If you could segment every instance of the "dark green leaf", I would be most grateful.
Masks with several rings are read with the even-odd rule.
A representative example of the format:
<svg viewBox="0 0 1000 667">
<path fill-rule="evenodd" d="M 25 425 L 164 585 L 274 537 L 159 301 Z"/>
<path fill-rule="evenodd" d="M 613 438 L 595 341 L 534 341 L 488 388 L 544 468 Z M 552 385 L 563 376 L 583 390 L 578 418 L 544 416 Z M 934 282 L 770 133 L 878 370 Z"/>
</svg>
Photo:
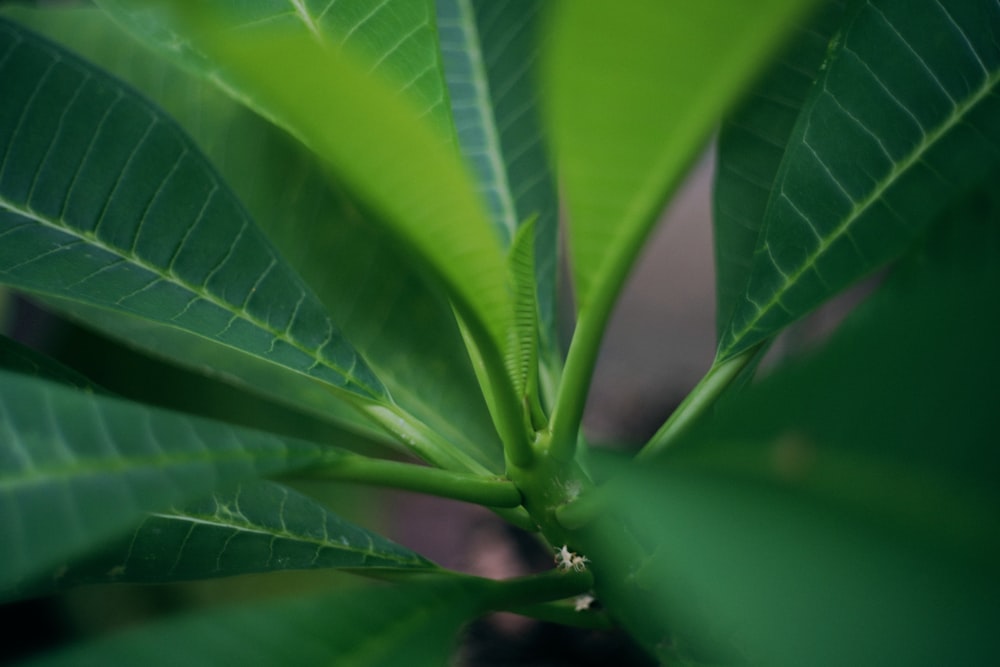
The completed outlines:
<svg viewBox="0 0 1000 667">
<path fill-rule="evenodd" d="M 1000 40 L 1000 6 L 993 0 L 946 0 L 916 6 L 904 0 L 882 0 L 860 3 L 847 24 L 799 120 L 777 176 L 746 290 L 720 340 L 719 359 L 728 358 L 767 338 L 855 280 L 900 254 L 952 198 L 980 182 L 1000 159 Z"/>
<path fill-rule="evenodd" d="M 378 667 L 438 667 L 449 664 L 459 629 L 483 610 L 482 597 L 489 581 L 443 579 L 390 587 L 372 587 L 288 600 L 273 601 L 175 619 L 33 661 L 31 665 L 96 665 L 141 664 L 147 667 L 185 665 L 297 666 Z"/>
<path fill-rule="evenodd" d="M 437 0 L 437 21 L 444 69 L 459 146 L 474 170 L 479 189 L 489 206 L 492 220 L 508 247 L 513 242 L 517 228 L 530 218 L 536 217 L 535 262 L 540 328 L 545 356 L 556 354 L 555 308 L 558 206 L 538 115 L 538 92 L 534 76 L 538 46 L 538 16 L 541 3 L 536 0 Z M 545 361 L 553 363 L 557 356 Z"/>
<path fill-rule="evenodd" d="M 220 492 L 182 509 L 167 510 L 147 515 L 133 532 L 79 561 L 72 562 L 39 581 L 38 592 L 81 584 L 106 582 L 159 583 L 221 577 L 260 572 L 325 568 L 358 569 L 424 569 L 434 566 L 418 555 L 378 535 L 339 518 L 318 502 L 291 489 L 271 482 L 262 481 L 242 485 L 231 492 Z"/>
<path fill-rule="evenodd" d="M 44 573 L 55 571 L 62 564 L 136 524 L 145 513 L 176 506 L 243 481 L 320 462 L 337 453 L 315 445 L 153 409 L 0 370 L 0 526 L 5 537 L 0 543 L 0 590 L 6 595 Z"/>
<path fill-rule="evenodd" d="M 0 115 L 0 280 L 17 287 L 109 308 L 186 330 L 368 399 L 385 397 L 384 388 L 334 326 L 316 297 L 275 252 L 219 177 L 174 122 L 131 90 L 68 53 L 11 23 L 0 22 L 0 96 L 5 100 Z"/>
<path fill-rule="evenodd" d="M 995 386 L 1000 367 L 1000 310 L 1000 206 L 977 200 L 935 231 L 922 248 L 814 357 L 778 372 L 730 402 L 723 416 L 694 432 L 656 465 L 637 470 L 612 486 L 608 500 L 620 513 L 596 539 L 595 567 L 606 559 L 615 578 L 636 566 L 635 586 L 614 587 L 609 593 L 649 645 L 666 639 L 667 627 L 705 647 L 768 665 L 991 664 L 996 661 L 995 622 L 1000 614 L 1000 488 L 1000 454 L 995 444 L 1000 425 Z M 644 561 L 621 551 L 625 522 L 651 555 Z"/>
<path fill-rule="evenodd" d="M 717 304 L 716 319 L 719 339 L 744 291 L 752 264 L 752 257 L 777 172 L 799 113 L 819 72 L 831 38 L 843 21 L 845 7 L 843 0 L 831 0 L 823 4 L 809 20 L 796 28 L 791 41 L 748 95 L 747 99 L 725 120 L 719 134 L 713 204 Z"/>
<path fill-rule="evenodd" d="M 215 85 L 158 57 L 123 33 L 101 12 L 94 10 L 25 10 L 7 14 L 52 37 L 136 86 L 172 114 L 206 153 L 270 239 L 322 301 L 345 336 L 365 358 L 398 404 L 493 472 L 502 469 L 500 447 L 446 299 L 424 279 L 365 209 L 334 185 L 316 158 L 288 135 L 217 90 Z M 320 384 L 290 373 L 278 373 L 268 364 L 220 349 L 216 345 L 164 331 L 141 320 L 92 312 L 84 316 L 75 307 L 77 317 L 153 352 L 211 373 L 239 379 L 244 386 L 317 415 L 368 432 L 368 436 L 386 438 L 387 434 L 369 432 L 375 426 Z"/>
</svg>

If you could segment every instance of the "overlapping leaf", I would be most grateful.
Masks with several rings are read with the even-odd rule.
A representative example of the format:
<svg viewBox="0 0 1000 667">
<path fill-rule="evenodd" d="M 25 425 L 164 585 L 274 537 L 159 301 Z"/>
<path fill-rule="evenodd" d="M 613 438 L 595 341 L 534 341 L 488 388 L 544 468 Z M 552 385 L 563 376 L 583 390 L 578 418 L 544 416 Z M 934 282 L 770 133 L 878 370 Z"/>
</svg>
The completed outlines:
<svg viewBox="0 0 1000 667">
<path fill-rule="evenodd" d="M 30 663 L 38 666 L 108 664 L 176 665 L 179 661 L 186 664 L 286 665 L 308 667 L 333 664 L 345 667 L 433 667 L 448 664 L 461 626 L 483 610 L 482 595 L 490 582 L 469 579 L 453 580 L 443 579 L 392 587 L 375 587 L 248 605 L 171 620 L 89 645 L 80 646 Z"/>
<path fill-rule="evenodd" d="M 716 310 L 717 331 L 719 339 L 745 289 L 752 264 L 752 259 L 774 181 L 798 115 L 819 72 L 831 38 L 842 22 L 846 6 L 841 0 L 833 0 L 824 3 L 807 22 L 797 27 L 791 41 L 743 102 L 724 122 L 718 138 L 717 163 L 713 197 L 713 213 L 717 299 Z"/>
<path fill-rule="evenodd" d="M 262 476 L 321 462 L 335 453 L 315 445 L 161 411 L 0 370 L 0 524 L 4 537 L 0 545 L 0 591 L 7 595 L 80 554 L 136 524 L 145 513 L 182 505 L 216 490 Z"/>
<path fill-rule="evenodd" d="M 944 0 L 919 6 L 900 0 L 877 0 L 860 3 L 847 24 L 797 124 L 776 179 L 746 291 L 720 339 L 719 358 L 727 358 L 767 338 L 870 270 L 899 255 L 950 200 L 981 180 L 1000 159 L 1000 39 L 1000 7 L 992 0 Z"/>
<path fill-rule="evenodd" d="M 169 509 L 147 515 L 135 530 L 110 545 L 39 580 L 37 590 L 101 582 L 159 583 L 274 571 L 325 568 L 370 569 L 394 569 L 433 568 L 432 564 L 416 554 L 374 533 L 345 521 L 314 500 L 291 489 L 271 482 L 262 481 L 241 485 L 231 492 L 219 492 L 181 509 Z"/>
<path fill-rule="evenodd" d="M 647 465 L 611 488 L 609 499 L 653 550 L 638 568 L 637 587 L 624 592 L 640 633 L 651 644 L 666 639 L 667 629 L 698 638 L 697 644 L 764 664 L 864 665 L 905 664 L 989 664 L 997 658 L 993 624 L 1000 610 L 1000 579 L 995 563 L 1000 555 L 1000 456 L 994 443 L 1000 424 L 993 391 L 1000 361 L 995 341 L 1000 334 L 1000 206 L 975 201 L 937 230 L 876 295 L 847 321 L 825 349 L 798 365 L 776 373 L 729 403 L 725 412 L 651 467 Z M 613 560 L 622 527 L 611 522 L 599 543 Z M 615 571 L 623 576 L 630 566 L 619 561 Z"/>
<path fill-rule="evenodd" d="M 182 329 L 234 348 L 367 399 L 384 397 L 385 389 L 333 325 L 317 298 L 282 260 L 204 158 L 171 120 L 128 88 L 56 46 L 9 22 L 0 23 L 0 95 L 5 100 L 0 116 L 0 279 L 14 286 L 117 310 Z"/>
<path fill-rule="evenodd" d="M 240 100 L 285 128 L 324 159 L 346 186 L 375 211 L 395 237 L 411 251 L 411 256 L 445 288 L 448 295 L 483 338 L 500 351 L 511 312 L 501 246 L 470 178 L 445 133 L 432 122 L 427 121 L 397 81 L 372 73 L 374 54 L 345 45 L 340 49 L 317 41 L 298 39 L 298 32 L 267 23 L 249 25 L 238 31 L 226 30 L 226 14 L 181 3 L 170 3 L 179 11 L 178 29 L 208 60 L 202 70 Z M 391 49 L 377 57 L 391 56 Z"/>
<path fill-rule="evenodd" d="M 344 334 L 376 372 L 397 403 L 491 470 L 501 469 L 500 449 L 447 302 L 422 277 L 365 210 L 331 182 L 314 156 L 280 130 L 218 91 L 211 83 L 155 55 L 121 33 L 101 11 L 48 10 L 40 11 L 8 11 L 8 16 L 41 30 L 137 87 L 171 113 L 209 157 L 267 235 L 315 292 Z M 246 386 L 324 417 L 365 430 L 361 417 L 318 384 L 289 374 L 281 374 L 242 355 L 228 355 L 210 345 L 168 334 L 142 321 L 91 312 L 85 320 L 176 361 L 239 379 Z"/>
<path fill-rule="evenodd" d="M 434 26 L 433 0 L 357 0 L 350 2 L 323 0 L 252 0 L 248 2 L 213 2 L 214 17 L 235 31 L 252 31 L 259 28 L 273 29 L 293 39 L 314 42 L 329 48 L 347 48 L 360 54 L 371 66 L 369 71 L 383 77 L 410 100 L 416 114 L 429 120 L 444 138 L 451 134 L 451 122 Z M 168 2 L 150 2 L 146 0 L 98 0 L 96 4 L 113 16 L 144 43 L 161 51 L 165 57 L 179 61 L 194 71 L 213 72 L 218 68 L 178 25 L 169 19 Z M 265 104 L 258 106 L 238 88 L 227 91 L 280 123 L 283 118 Z M 224 75 L 216 82 L 224 86 L 228 84 Z M 335 85 L 334 73 L 330 71 L 331 85 Z M 293 133 L 298 128 L 286 126 Z"/>
<path fill-rule="evenodd" d="M 538 28 L 541 3 L 517 1 L 437 0 L 437 24 L 444 68 L 459 147 L 473 168 L 480 192 L 489 206 L 491 218 L 507 247 L 512 243 L 519 225 L 536 217 L 535 247 L 535 269 L 542 341 L 548 355 L 556 354 L 555 308 L 557 213 L 557 199 L 541 128 L 535 72 L 539 41 Z"/>
</svg>

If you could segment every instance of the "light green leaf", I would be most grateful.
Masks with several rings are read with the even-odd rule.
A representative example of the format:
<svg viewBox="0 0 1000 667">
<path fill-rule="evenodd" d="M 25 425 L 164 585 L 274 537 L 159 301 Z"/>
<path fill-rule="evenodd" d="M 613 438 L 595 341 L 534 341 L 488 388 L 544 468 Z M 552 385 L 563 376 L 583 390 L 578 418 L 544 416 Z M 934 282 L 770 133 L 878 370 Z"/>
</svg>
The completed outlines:
<svg viewBox="0 0 1000 667">
<path fill-rule="evenodd" d="M 588 0 L 557 3 L 550 18 L 544 65 L 548 131 L 553 137 L 569 213 L 569 238 L 576 294 L 582 317 L 587 310 L 609 306 L 594 303 L 597 292 L 617 292 L 630 264 L 669 195 L 708 138 L 727 106 L 732 103 L 809 2 L 778 0 L 751 3 L 718 1 L 680 4 L 649 0 L 623 4 Z"/>
<path fill-rule="evenodd" d="M 511 311 L 509 289 L 500 244 L 467 171 L 444 133 L 420 116 L 421 112 L 393 81 L 370 71 L 375 64 L 363 50 L 332 48 L 317 41 L 296 39 L 296 32 L 268 23 L 246 26 L 238 31 L 224 30 L 226 13 L 216 16 L 209 8 L 199 11 L 183 3 L 171 3 L 181 16 L 176 26 L 212 64 L 203 69 L 239 99 L 288 130 L 324 160 L 345 185 L 369 206 L 420 266 L 442 284 L 464 318 L 477 332 L 478 342 L 502 350 Z M 407 26 L 415 31 L 421 27 L 415 22 Z"/>
<path fill-rule="evenodd" d="M 642 466 L 609 487 L 607 501 L 618 510 L 595 537 L 595 565 L 607 559 L 611 579 L 635 572 L 635 586 L 620 585 L 611 592 L 649 645 L 665 639 L 669 627 L 709 656 L 736 655 L 754 664 L 865 665 L 990 664 L 996 657 L 994 622 L 1000 612 L 1000 500 L 995 379 L 1000 371 L 1000 310 L 1000 206 L 994 194 L 992 203 L 979 199 L 940 226 L 877 294 L 848 320 L 823 350 L 774 374 L 733 399 L 714 423 L 704 424 L 662 459 Z M 621 551 L 622 524 L 627 522 L 643 544 L 654 545 L 644 561 Z"/>
<path fill-rule="evenodd" d="M 337 453 L 306 443 L 153 409 L 0 370 L 0 525 L 5 538 L 0 545 L 0 590 L 7 594 L 38 577 L 136 524 L 145 513 L 179 505 L 241 481 L 319 463 Z"/>
<path fill-rule="evenodd" d="M 248 605 L 178 618 L 62 652 L 30 663 L 36 666 L 134 664 L 153 666 L 234 664 L 250 666 L 259 665 L 365 667 L 437 667 L 448 664 L 461 626 L 483 611 L 482 597 L 489 583 L 478 580 L 431 579 L 425 582 L 389 587 L 373 587 Z"/>
<path fill-rule="evenodd" d="M 991 0 L 945 0 L 916 7 L 905 0 L 882 0 L 858 4 L 795 128 L 776 180 L 747 288 L 720 341 L 719 359 L 727 358 L 767 338 L 861 276 L 899 255 L 954 196 L 977 184 L 1000 159 L 1000 43 L 1000 6 Z"/>
<path fill-rule="evenodd" d="M 68 53 L 11 23 L 0 22 L 0 96 L 5 100 L 0 119 L 0 280 L 17 287 L 120 311 L 189 331 L 369 400 L 385 398 L 385 390 L 360 357 L 340 335 L 315 296 L 277 254 L 208 163 L 174 123 L 131 90 Z"/>
<path fill-rule="evenodd" d="M 7 11 L 8 12 L 8 16 L 46 33 L 139 88 L 175 118 L 205 152 L 275 246 L 316 293 L 341 331 L 366 360 L 398 404 L 492 472 L 502 469 L 501 449 L 456 327 L 451 306 L 420 274 L 377 222 L 328 177 L 316 157 L 288 135 L 217 90 L 213 84 L 157 56 L 120 31 L 103 12 L 92 10 Z M 91 312 L 82 318 L 88 323 L 175 361 L 238 380 L 243 386 L 372 436 L 386 438 L 385 433 L 370 433 L 374 426 L 319 383 L 291 374 L 275 373 L 273 367 L 202 342 L 166 332 L 141 320 Z"/>
<path fill-rule="evenodd" d="M 555 322 L 558 203 L 539 117 L 537 83 L 534 76 L 539 42 L 538 27 L 541 4 L 535 0 L 512 2 L 508 0 L 437 0 L 437 21 L 443 64 L 459 146 L 473 170 L 480 192 L 489 207 L 492 222 L 508 247 L 524 221 L 536 216 L 535 263 L 540 330 L 546 363 L 558 365 Z"/>
<path fill-rule="evenodd" d="M 327 0 L 253 0 L 240 2 L 213 2 L 214 17 L 234 31 L 251 31 L 262 27 L 279 31 L 291 39 L 313 42 L 329 49 L 349 48 L 371 64 L 369 72 L 376 73 L 408 98 L 418 116 L 425 118 L 446 138 L 451 135 L 451 122 L 434 26 L 433 0 L 353 0 L 349 2 L 331 2 Z M 214 73 L 218 66 L 172 21 L 167 10 L 170 1 L 154 2 L 147 0 L 97 0 L 96 4 L 111 15 L 142 42 L 157 50 L 165 57 L 196 71 Z M 284 119 L 266 104 L 259 106 L 239 88 L 227 88 L 229 93 L 280 124 Z M 225 88 L 229 83 L 223 72 L 215 82 Z M 331 85 L 335 85 L 334 73 L 330 71 Z M 294 134 L 297 127 L 287 126 Z"/>
<path fill-rule="evenodd" d="M 40 580 L 33 593 L 87 583 L 162 583 L 285 570 L 328 568 L 355 569 L 425 569 L 434 567 L 427 560 L 377 534 L 343 520 L 312 499 L 284 486 L 265 481 L 242 484 L 233 491 L 219 492 L 180 509 L 168 509 L 147 515 L 134 531 L 80 560 L 72 562 Z"/>
<path fill-rule="evenodd" d="M 574 450 L 585 401 L 604 328 L 633 261 L 667 199 L 725 114 L 812 0 L 713 1 L 680 3 L 646 0 L 615 4 L 599 0 L 564 0 L 552 4 L 542 64 L 546 127 L 553 140 L 562 191 L 568 206 L 568 239 L 578 316 L 553 416 L 552 445 L 555 458 L 568 458 Z"/>
<path fill-rule="evenodd" d="M 798 115 L 819 72 L 832 37 L 843 21 L 845 6 L 843 0 L 832 0 L 824 3 L 808 20 L 797 26 L 791 41 L 748 95 L 746 100 L 725 119 L 718 137 L 717 164 L 713 195 L 713 212 L 717 303 L 716 314 L 717 334 L 720 338 L 746 288 L 754 252 L 775 178 Z"/>
</svg>

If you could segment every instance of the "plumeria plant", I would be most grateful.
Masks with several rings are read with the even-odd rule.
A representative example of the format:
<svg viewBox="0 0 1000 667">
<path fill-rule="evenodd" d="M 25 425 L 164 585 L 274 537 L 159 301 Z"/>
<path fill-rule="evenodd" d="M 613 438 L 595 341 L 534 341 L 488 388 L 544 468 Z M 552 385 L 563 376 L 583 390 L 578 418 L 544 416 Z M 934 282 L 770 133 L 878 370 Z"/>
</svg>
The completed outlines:
<svg viewBox="0 0 1000 667">
<path fill-rule="evenodd" d="M 665 664 L 928 665 L 995 663 L 1000 602 L 1000 314 L 1000 2 L 996 0 L 626 0 L 219 0 L 97 0 L 0 9 L 0 282 L 57 315 L 187 371 L 172 392 L 183 395 L 207 376 L 232 387 L 234 406 L 158 407 L 9 338 L 0 338 L 0 593 L 9 603 L 89 585 L 162 584 L 290 570 L 341 569 L 368 579 L 361 587 L 323 586 L 175 616 L 29 658 L 32 664 L 449 665 L 466 623 L 497 610 L 599 631 L 623 631 L 651 659 Z M 594 446 L 580 427 L 602 336 L 633 263 L 685 172 L 715 138 L 714 213 L 718 353 L 702 379 L 650 440 L 627 456 Z M 405 490 L 483 506 L 535 539 L 552 557 L 548 570 L 504 581 L 453 571 L 337 514 L 315 491 L 342 482 Z M 779 333 L 866 277 L 878 285 L 823 344 L 800 356 L 760 364 Z M 252 412 L 262 404 L 323 428 L 263 427 Z"/>
</svg>

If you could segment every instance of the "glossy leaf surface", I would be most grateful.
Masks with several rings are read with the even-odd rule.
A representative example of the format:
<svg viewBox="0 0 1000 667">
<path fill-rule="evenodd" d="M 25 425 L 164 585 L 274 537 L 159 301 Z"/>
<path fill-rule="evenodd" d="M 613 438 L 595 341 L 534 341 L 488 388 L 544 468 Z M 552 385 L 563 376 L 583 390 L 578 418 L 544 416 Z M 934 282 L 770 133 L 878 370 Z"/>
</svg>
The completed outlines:
<svg viewBox="0 0 1000 667">
<path fill-rule="evenodd" d="M 173 121 L 132 91 L 95 68 L 11 23 L 0 23 L 0 95 L 7 101 L 0 111 L 0 280 L 17 287 L 112 309 L 186 330 L 368 399 L 384 397 L 384 388 L 333 325 L 317 298 L 273 249 L 220 178 Z"/>
<path fill-rule="evenodd" d="M 446 299 L 419 274 L 372 215 L 330 179 L 319 161 L 297 141 L 216 89 L 215 85 L 142 48 L 97 10 L 66 10 L 22 11 L 7 14 L 67 45 L 140 89 L 175 117 L 214 164 L 272 242 L 317 295 L 347 339 L 360 352 L 401 407 L 431 427 L 487 469 L 501 469 L 500 447 Z M 143 321 L 97 313 L 77 314 L 79 318 L 172 360 L 213 373 L 223 372 L 249 389 L 378 438 L 388 438 L 386 433 L 370 433 L 374 426 L 319 383 L 290 374 L 275 373 L 273 367 L 199 341 L 166 332 Z"/>
<path fill-rule="evenodd" d="M 369 569 L 392 569 L 433 568 L 432 564 L 416 554 L 376 534 L 341 519 L 318 502 L 289 488 L 272 482 L 261 481 L 244 484 L 229 492 L 218 492 L 193 504 L 147 515 L 135 529 L 110 545 L 41 579 L 39 590 L 91 583 L 163 583 L 275 571 L 326 568 Z"/>
<path fill-rule="evenodd" d="M 336 453 L 310 444 L 154 409 L 7 372 L 0 372 L 0 524 L 3 528 L 0 589 L 7 595 L 38 577 L 136 524 L 146 512 L 161 510 L 184 503 L 239 482 L 320 462 Z"/>
<path fill-rule="evenodd" d="M 844 2 L 837 0 L 823 3 L 806 21 L 796 27 L 790 42 L 739 106 L 726 118 L 719 132 L 713 198 L 714 247 L 716 264 L 716 316 L 717 334 L 720 338 L 739 300 L 745 291 L 759 234 L 777 173 L 797 118 L 825 59 L 829 42 L 843 21 L 845 10 Z"/>
<path fill-rule="evenodd" d="M 918 8 L 903 0 L 882 0 L 858 4 L 798 122 L 778 174 L 745 293 L 720 340 L 719 358 L 727 358 L 769 337 L 853 281 L 900 254 L 948 202 L 982 180 L 1000 159 L 1000 40 L 1000 7 L 992 0 L 944 0 Z"/>
<path fill-rule="evenodd" d="M 290 600 L 280 600 L 175 619 L 31 662 L 35 666 L 131 664 L 155 665 L 198 664 L 282 665 L 307 667 L 333 664 L 346 667 L 435 667 L 448 664 L 461 626 L 482 611 L 481 595 L 484 587 L 482 581 L 430 581 L 393 587 L 372 587 Z"/>
<path fill-rule="evenodd" d="M 995 563 L 1000 556 L 1000 496 L 995 482 L 1000 466 L 995 440 L 1000 424 L 992 389 L 1000 362 L 995 341 L 1000 332 L 1000 314 L 994 306 L 1000 294 L 1000 205 L 982 206 L 981 200 L 939 228 L 873 299 L 860 308 L 822 352 L 770 377 L 733 400 L 713 424 L 705 425 L 652 467 L 638 470 L 614 485 L 609 498 L 652 551 L 639 568 L 638 587 L 628 594 L 636 625 L 651 643 L 664 639 L 668 626 L 696 645 L 764 664 L 864 665 L 905 664 L 990 664 L 997 656 L 993 625 L 1000 610 L 1000 580 Z M 621 543 L 621 527 L 610 521 L 599 544 Z M 614 562 L 617 547 L 611 545 L 605 557 Z"/>
<path fill-rule="evenodd" d="M 536 74 L 541 3 L 531 0 L 437 0 L 437 21 L 443 64 L 459 146 L 473 170 L 479 190 L 488 205 L 492 220 L 507 247 L 511 244 L 520 225 L 535 217 L 535 265 L 540 328 L 547 355 L 556 353 L 555 315 L 558 211 L 556 192 L 541 128 Z"/>
</svg>

